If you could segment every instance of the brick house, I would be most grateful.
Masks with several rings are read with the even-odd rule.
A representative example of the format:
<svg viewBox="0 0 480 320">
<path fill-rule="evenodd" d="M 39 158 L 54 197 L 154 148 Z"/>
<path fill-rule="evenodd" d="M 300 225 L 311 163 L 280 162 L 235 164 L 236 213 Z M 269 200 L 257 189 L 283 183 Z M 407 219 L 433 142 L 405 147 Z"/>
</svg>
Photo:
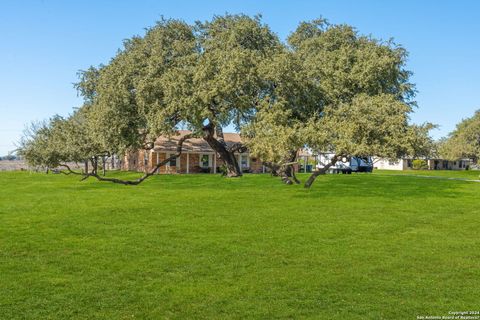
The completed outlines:
<svg viewBox="0 0 480 320">
<path fill-rule="evenodd" d="M 186 174 L 191 173 L 218 173 L 224 162 L 219 157 L 217 153 L 212 149 L 204 139 L 200 138 L 191 138 L 183 143 L 182 153 L 181 156 L 159 168 L 159 174 L 165 174 L 182 173 Z M 153 149 L 146 151 L 142 150 L 125 155 L 121 165 L 122 170 L 137 171 L 147 171 L 151 169 L 158 163 L 164 160 L 176 152 L 177 143 L 179 138 L 191 132 L 186 130 L 179 130 L 179 135 L 168 138 L 168 137 L 161 136 L 155 141 Z M 236 154 L 239 165 L 244 172 L 259 173 L 267 172 L 259 158 L 251 157 L 248 152 Z M 235 133 L 224 133 L 224 139 L 228 146 L 241 142 L 241 138 L 239 134 Z"/>
</svg>

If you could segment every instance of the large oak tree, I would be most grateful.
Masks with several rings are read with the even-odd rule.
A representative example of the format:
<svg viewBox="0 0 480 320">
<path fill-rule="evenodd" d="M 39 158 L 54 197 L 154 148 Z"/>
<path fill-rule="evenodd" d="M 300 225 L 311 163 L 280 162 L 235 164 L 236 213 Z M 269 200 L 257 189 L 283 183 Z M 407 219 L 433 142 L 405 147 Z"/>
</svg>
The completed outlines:
<svg viewBox="0 0 480 320">
<path fill-rule="evenodd" d="M 212 21 L 195 23 L 194 27 L 178 20 L 163 20 L 148 30 L 145 36 L 126 40 L 124 47 L 107 65 L 86 71 L 78 87 L 88 103 L 92 105 L 92 125 L 96 128 L 97 138 L 106 147 L 121 152 L 131 149 L 151 148 L 157 136 L 174 134 L 180 125 L 190 128 L 195 135 L 202 136 L 219 155 L 227 166 L 227 176 L 241 176 L 241 172 L 234 153 L 242 150 L 242 145 L 228 146 L 223 137 L 223 127 L 233 123 L 238 129 L 254 115 L 256 106 L 262 98 L 266 87 L 259 69 L 260 64 L 280 48 L 280 42 L 267 26 L 262 24 L 259 17 L 252 18 L 244 15 L 215 16 Z"/>
<path fill-rule="evenodd" d="M 315 151 L 331 152 L 335 153 L 331 163 L 324 168 L 315 172 L 306 183 L 306 187 L 310 187 L 317 175 L 322 174 L 340 158 L 354 156 L 378 156 L 393 157 L 407 152 L 408 118 L 414 104 L 413 98 L 415 93 L 414 86 L 409 82 L 410 72 L 405 69 L 407 53 L 403 48 L 390 41 L 382 41 L 361 35 L 352 27 L 345 25 L 329 25 L 323 18 L 309 22 L 303 22 L 290 36 L 288 40 L 289 47 L 285 49 L 287 59 L 275 59 L 266 67 L 278 71 L 278 61 L 286 68 L 297 71 L 286 73 L 299 75 L 286 80 L 285 76 L 278 78 L 289 84 L 296 83 L 292 79 L 301 79 L 299 90 L 284 90 L 285 85 L 275 85 L 253 121 L 244 130 L 244 134 L 252 151 L 264 157 L 268 161 L 278 161 L 302 146 L 311 148 Z"/>
</svg>

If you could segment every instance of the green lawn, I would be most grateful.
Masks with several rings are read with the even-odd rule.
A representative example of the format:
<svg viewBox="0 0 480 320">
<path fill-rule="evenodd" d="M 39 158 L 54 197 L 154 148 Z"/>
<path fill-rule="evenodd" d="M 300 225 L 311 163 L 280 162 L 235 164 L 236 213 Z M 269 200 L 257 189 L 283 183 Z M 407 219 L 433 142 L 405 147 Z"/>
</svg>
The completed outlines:
<svg viewBox="0 0 480 320">
<path fill-rule="evenodd" d="M 227 179 L 212 175 L 156 176 L 139 186 L 113 185 L 92 180 L 81 182 L 74 176 L 0 172 L 0 319 L 230 319 L 234 318 L 397 319 L 416 319 L 416 315 L 447 315 L 448 311 L 479 310 L 480 280 L 480 183 L 393 175 L 382 172 L 374 174 L 330 175 L 319 177 L 311 190 L 305 190 L 300 186 L 285 186 L 267 175 L 248 175 L 240 179 Z"/>
<path fill-rule="evenodd" d="M 441 177 L 456 178 L 465 179 L 480 180 L 480 171 L 476 170 L 407 170 L 403 171 L 389 170 L 375 170 L 375 174 L 386 175 L 384 174 L 393 175 L 409 175 L 428 176 Z"/>
</svg>

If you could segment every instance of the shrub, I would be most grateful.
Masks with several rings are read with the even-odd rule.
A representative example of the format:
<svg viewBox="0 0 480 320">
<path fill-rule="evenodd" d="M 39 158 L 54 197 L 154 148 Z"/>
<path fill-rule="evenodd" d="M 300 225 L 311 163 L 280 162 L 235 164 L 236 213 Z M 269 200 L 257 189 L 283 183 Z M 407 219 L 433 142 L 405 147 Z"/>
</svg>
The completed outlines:
<svg viewBox="0 0 480 320">
<path fill-rule="evenodd" d="M 428 166 L 426 161 L 425 160 L 415 159 L 412 164 L 413 164 L 413 169 L 415 170 L 419 170 L 428 169 Z"/>
<path fill-rule="evenodd" d="M 228 171 L 226 164 L 223 164 L 216 170 L 222 174 L 222 176 L 226 176 Z"/>
</svg>

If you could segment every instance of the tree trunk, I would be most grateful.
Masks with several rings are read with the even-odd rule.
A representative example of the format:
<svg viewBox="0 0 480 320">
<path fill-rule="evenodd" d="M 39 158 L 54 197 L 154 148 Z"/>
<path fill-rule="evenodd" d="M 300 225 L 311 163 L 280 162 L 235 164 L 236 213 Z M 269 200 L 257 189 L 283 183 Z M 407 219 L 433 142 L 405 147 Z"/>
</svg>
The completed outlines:
<svg viewBox="0 0 480 320">
<path fill-rule="evenodd" d="M 211 123 L 203 127 L 203 137 L 204 139 L 214 151 L 216 151 L 225 164 L 227 169 L 226 176 L 229 177 L 238 177 L 242 176 L 242 171 L 241 171 L 237 160 L 233 152 L 229 150 L 227 145 L 223 137 L 223 133 L 221 128 L 217 127 L 216 130 L 217 134 L 217 138 L 215 138 L 215 132 L 214 127 Z"/>
<path fill-rule="evenodd" d="M 313 183 L 318 176 L 321 175 L 326 174 L 326 173 L 330 167 L 334 166 L 338 160 L 337 161 L 338 157 L 336 154 L 327 165 L 326 165 L 322 168 L 313 172 L 312 174 L 305 183 L 304 186 L 306 188 L 310 188 Z"/>
<path fill-rule="evenodd" d="M 102 156 L 102 164 L 103 176 L 107 175 L 106 174 L 106 165 L 105 156 Z"/>
<path fill-rule="evenodd" d="M 300 184 L 300 182 L 297 178 L 295 174 L 295 168 L 294 168 L 292 163 L 296 162 L 297 156 L 297 150 L 291 150 L 290 153 L 289 157 L 287 159 L 287 165 L 285 171 L 286 176 L 290 179 L 293 180 L 294 183 L 299 184 Z"/>
<path fill-rule="evenodd" d="M 295 171 L 293 164 L 296 162 L 297 152 L 296 150 L 292 150 L 288 156 L 286 157 L 284 161 L 287 164 L 280 166 L 280 167 L 278 172 L 280 176 L 283 183 L 290 185 L 294 183 L 298 184 L 301 182 L 296 178 Z"/>
<path fill-rule="evenodd" d="M 270 162 L 264 162 L 263 165 L 271 170 L 270 171 L 271 176 L 279 177 L 280 166 L 277 164 Z"/>
<path fill-rule="evenodd" d="M 296 176 L 294 167 L 292 165 L 291 170 L 291 174 L 290 172 L 292 180 L 297 184 L 300 184 L 300 180 L 298 180 L 298 178 Z"/>
<path fill-rule="evenodd" d="M 287 171 L 286 168 L 280 171 L 280 173 L 281 181 L 286 184 L 289 185 L 293 184 L 293 183 L 286 171 Z"/>
<path fill-rule="evenodd" d="M 88 174 L 89 172 L 88 160 L 85 161 L 84 170 L 84 174 Z"/>
<path fill-rule="evenodd" d="M 98 161 L 97 156 L 95 156 L 91 158 L 92 170 L 92 174 L 96 175 L 97 173 L 98 165 Z"/>
</svg>

